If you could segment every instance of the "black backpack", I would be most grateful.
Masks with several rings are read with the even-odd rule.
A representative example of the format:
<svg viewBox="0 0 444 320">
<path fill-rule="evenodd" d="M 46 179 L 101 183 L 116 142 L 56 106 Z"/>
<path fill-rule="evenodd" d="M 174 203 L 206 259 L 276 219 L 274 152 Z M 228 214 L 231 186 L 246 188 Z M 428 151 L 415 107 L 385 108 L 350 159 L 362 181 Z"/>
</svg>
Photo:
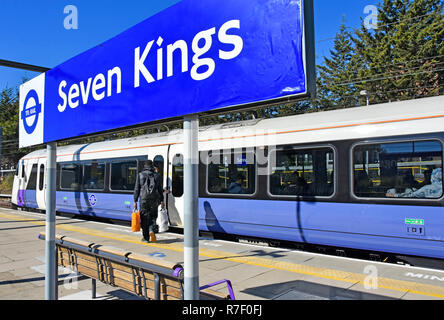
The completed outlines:
<svg viewBox="0 0 444 320">
<path fill-rule="evenodd" d="M 141 191 L 140 198 L 146 201 L 151 201 L 158 200 L 159 196 L 157 192 L 155 174 L 151 173 L 153 172 L 148 172 L 148 175 L 143 172 L 142 172 L 140 173 L 139 174 L 139 180 L 144 183 L 141 186 Z"/>
</svg>

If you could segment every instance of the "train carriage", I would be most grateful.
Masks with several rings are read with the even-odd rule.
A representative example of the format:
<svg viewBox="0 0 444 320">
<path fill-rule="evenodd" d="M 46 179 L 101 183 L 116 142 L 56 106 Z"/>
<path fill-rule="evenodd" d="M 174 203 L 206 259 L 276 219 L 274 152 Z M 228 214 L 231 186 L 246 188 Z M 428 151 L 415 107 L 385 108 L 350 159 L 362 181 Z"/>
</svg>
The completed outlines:
<svg viewBox="0 0 444 320">
<path fill-rule="evenodd" d="M 441 262 L 444 257 L 444 206 L 442 183 L 442 168 L 444 133 L 443 96 L 392 103 L 304 114 L 274 119 L 258 119 L 199 128 L 199 227 L 201 231 L 244 237 L 388 253 L 393 255 L 431 258 Z M 121 220 L 130 220 L 133 199 L 132 195 L 136 175 L 147 159 L 153 159 L 161 174 L 164 186 L 170 189 L 167 201 L 170 225 L 181 228 L 183 220 L 183 149 L 181 129 L 172 131 L 126 139 L 62 147 L 57 149 L 57 184 L 56 211 Z M 29 154 L 19 161 L 14 183 L 12 202 L 15 206 L 44 210 L 46 150 L 40 150 Z"/>
</svg>

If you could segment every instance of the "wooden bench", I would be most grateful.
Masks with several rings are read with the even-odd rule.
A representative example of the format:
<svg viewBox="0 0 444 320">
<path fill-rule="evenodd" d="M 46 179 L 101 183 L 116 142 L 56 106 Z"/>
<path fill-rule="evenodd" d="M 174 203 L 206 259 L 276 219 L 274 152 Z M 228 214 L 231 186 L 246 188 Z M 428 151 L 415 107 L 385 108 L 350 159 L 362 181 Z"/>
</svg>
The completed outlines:
<svg viewBox="0 0 444 320">
<path fill-rule="evenodd" d="M 176 264 L 154 258 L 150 256 L 131 252 L 116 248 L 88 242 L 61 235 L 56 235 L 57 265 L 70 269 L 77 274 L 92 278 L 92 299 L 96 298 L 96 279 L 110 286 L 117 287 L 146 299 L 165 300 L 184 300 L 184 295 L 183 282 L 184 284 L 183 268 L 180 264 Z M 200 300 L 235 300 L 234 293 L 229 280 L 223 280 L 200 287 Z M 229 291 L 228 295 L 215 291 L 209 288 L 225 282 Z M 45 233 L 39 233 L 39 239 L 45 240 Z"/>
</svg>

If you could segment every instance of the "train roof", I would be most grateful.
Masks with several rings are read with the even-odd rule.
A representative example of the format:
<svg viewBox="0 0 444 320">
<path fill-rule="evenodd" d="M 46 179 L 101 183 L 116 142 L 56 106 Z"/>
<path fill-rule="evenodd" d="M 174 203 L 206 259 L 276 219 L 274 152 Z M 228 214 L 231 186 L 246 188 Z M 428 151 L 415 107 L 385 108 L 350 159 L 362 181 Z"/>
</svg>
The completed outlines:
<svg viewBox="0 0 444 320">
<path fill-rule="evenodd" d="M 357 138 L 364 138 L 423 133 L 442 132 L 444 127 L 444 96 L 433 97 L 367 106 L 316 112 L 269 119 L 259 119 L 212 125 L 199 128 L 199 150 L 231 148 L 230 141 L 237 147 L 241 147 L 297 143 L 324 142 Z M 162 146 L 172 144 L 182 144 L 182 129 L 165 132 L 109 141 L 97 142 L 91 144 L 62 146 L 57 148 L 58 161 L 67 161 L 100 158 L 105 157 L 121 157 L 125 150 L 125 156 L 139 155 L 142 148 Z M 46 149 L 32 152 L 23 158 L 27 159 L 46 157 Z"/>
</svg>

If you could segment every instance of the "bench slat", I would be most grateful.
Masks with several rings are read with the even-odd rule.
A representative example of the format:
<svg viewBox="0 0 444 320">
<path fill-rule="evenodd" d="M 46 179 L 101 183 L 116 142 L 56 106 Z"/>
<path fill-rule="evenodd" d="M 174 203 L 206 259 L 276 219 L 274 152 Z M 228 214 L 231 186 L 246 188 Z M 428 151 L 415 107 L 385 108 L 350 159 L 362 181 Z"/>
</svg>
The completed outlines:
<svg viewBox="0 0 444 320">
<path fill-rule="evenodd" d="M 142 262 L 148 263 L 164 267 L 173 270 L 173 269 L 177 264 L 166 261 L 146 255 L 142 254 L 132 253 L 128 256 L 128 258 Z"/>
<path fill-rule="evenodd" d="M 214 300 L 220 299 L 224 300 L 228 300 L 229 299 L 229 295 L 213 290 L 209 289 L 204 289 L 200 291 L 200 297 L 205 299 Z"/>
<path fill-rule="evenodd" d="M 95 245 L 91 248 L 93 248 L 93 250 L 100 250 L 100 252 L 103 252 L 113 254 L 124 258 L 125 256 L 130 254 L 131 252 L 117 248 L 109 246 Z"/>
<path fill-rule="evenodd" d="M 70 242 L 76 244 L 80 246 L 83 246 L 87 248 L 90 246 L 94 245 L 94 243 L 81 240 L 75 239 L 76 238 L 67 237 L 59 235 L 56 235 L 56 239 L 60 240 L 66 242 L 64 241 Z"/>
<path fill-rule="evenodd" d="M 133 284 L 133 277 L 132 273 L 127 273 L 132 271 L 132 268 L 107 260 L 106 263 L 108 276 L 107 281 L 104 281 L 106 274 L 103 269 L 100 269 L 100 279 L 98 279 L 96 262 L 94 256 L 72 250 L 75 255 L 77 255 L 77 267 L 79 272 L 98 280 L 111 285 L 116 285 L 122 281 L 124 281 Z M 160 292 L 162 296 L 174 297 L 180 300 L 181 296 L 180 284 L 178 282 L 160 275 Z M 140 278 L 136 276 L 136 286 L 143 287 L 143 275 L 145 276 L 147 288 L 154 292 L 154 274 L 143 270 L 143 272 L 139 272 Z M 75 266 L 69 263 L 69 256 L 67 248 L 62 248 L 59 258 L 59 264 L 62 265 L 61 261 L 63 261 L 63 266 L 68 267 L 74 272 Z M 116 266 L 120 268 L 124 267 L 124 270 L 117 269 Z M 100 261 L 100 265 L 104 268 L 104 265 Z M 90 260 L 83 259 L 85 258 Z"/>
</svg>

